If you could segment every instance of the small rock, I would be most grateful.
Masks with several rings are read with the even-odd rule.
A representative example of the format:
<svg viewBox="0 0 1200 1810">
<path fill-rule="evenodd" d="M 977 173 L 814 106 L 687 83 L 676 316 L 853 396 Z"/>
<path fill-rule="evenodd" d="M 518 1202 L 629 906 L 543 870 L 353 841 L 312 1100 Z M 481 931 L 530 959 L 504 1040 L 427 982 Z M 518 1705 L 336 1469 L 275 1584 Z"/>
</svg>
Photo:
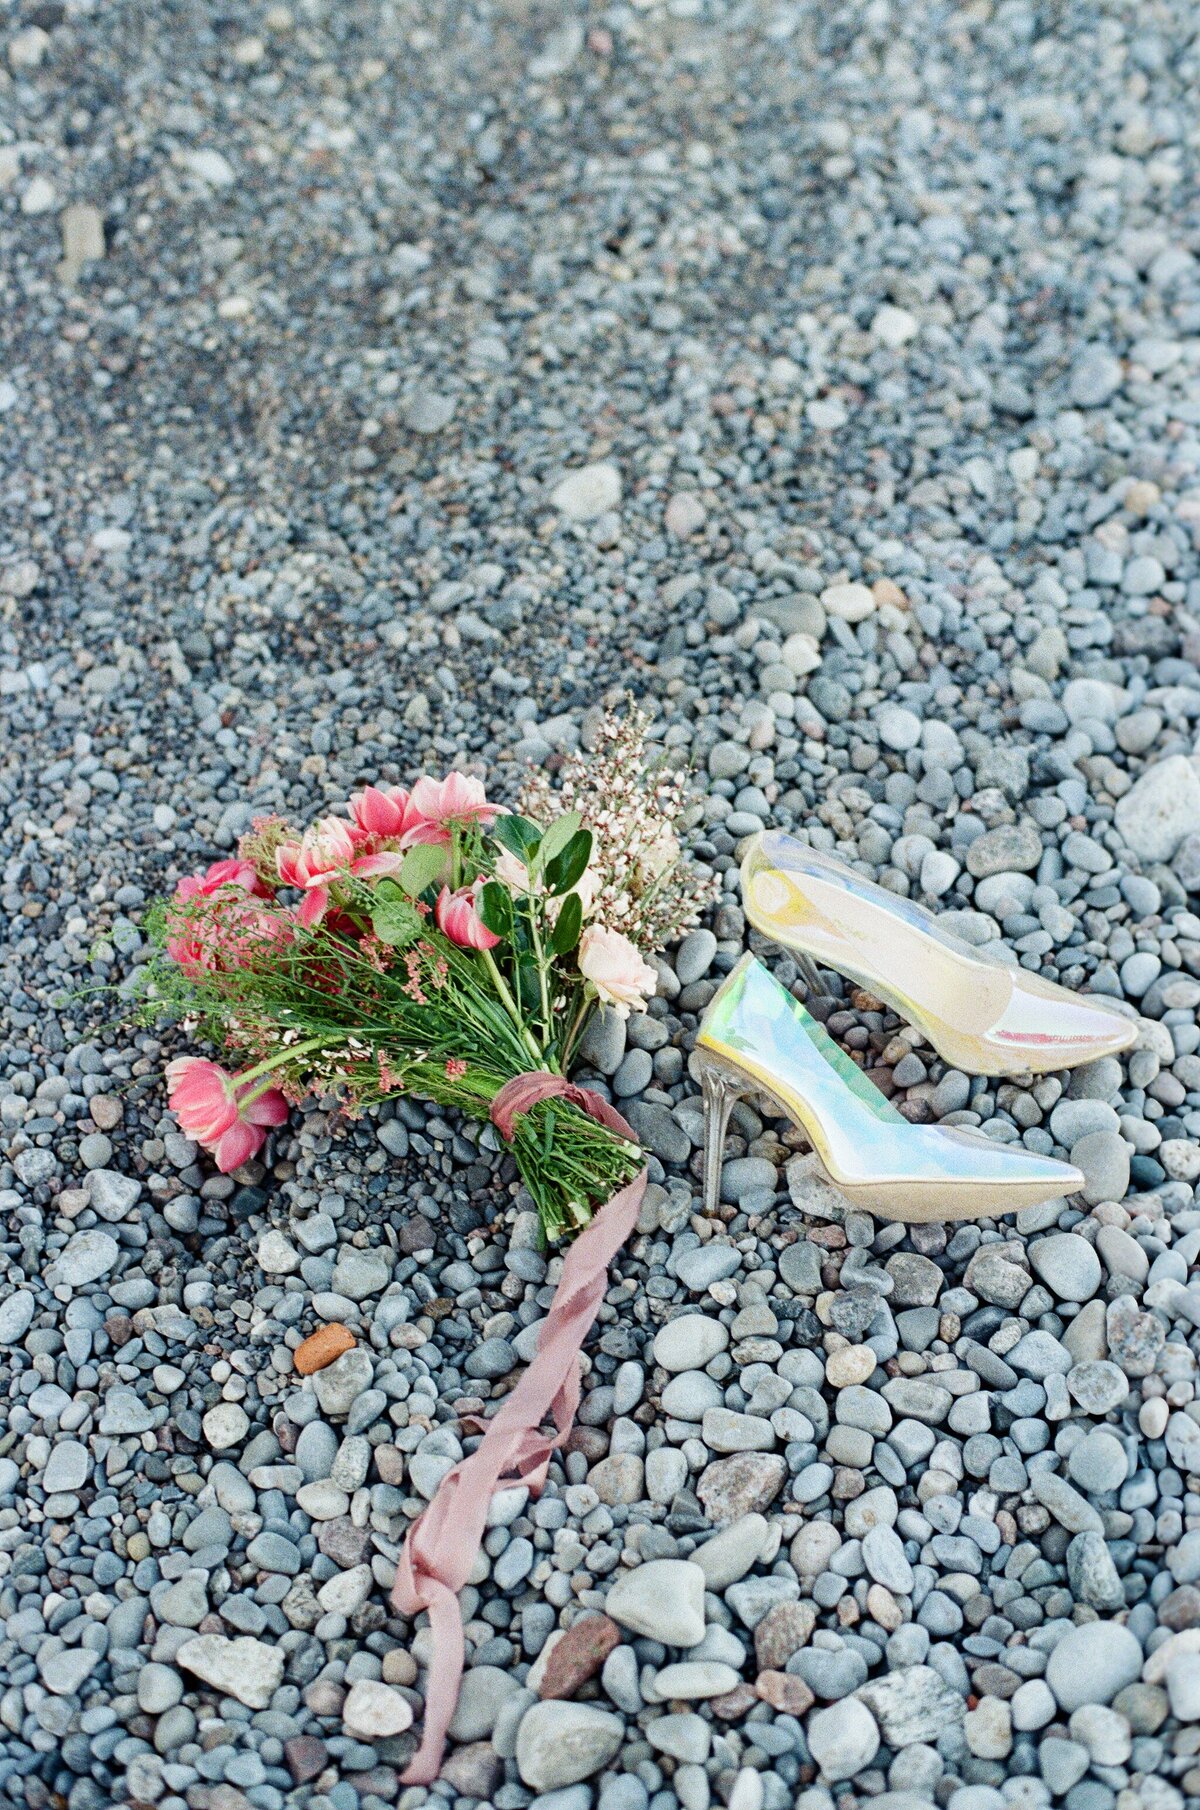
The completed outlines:
<svg viewBox="0 0 1200 1810">
<path fill-rule="evenodd" d="M 621 476 L 616 466 L 607 462 L 599 462 L 573 471 L 564 476 L 551 493 L 550 500 L 554 507 L 570 520 L 590 521 L 616 508 L 621 500 L 622 488 Z"/>
<path fill-rule="evenodd" d="M 246 1636 L 230 1640 L 214 1634 L 203 1634 L 186 1642 L 175 1652 L 176 1663 L 224 1695 L 232 1696 L 247 1707 L 256 1710 L 267 1709 L 282 1680 L 286 1655 L 282 1649 Z"/>
<path fill-rule="evenodd" d="M 537 1793 L 556 1791 L 588 1778 L 603 1767 L 617 1752 L 624 1736 L 624 1725 L 618 1716 L 592 1706 L 570 1702 L 551 1701 L 534 1704 L 520 1721 L 516 1742 L 516 1763 L 523 1783 Z"/>
<path fill-rule="evenodd" d="M 648 1561 L 619 1576 L 608 1592 L 604 1608 L 613 1621 L 668 1646 L 691 1647 L 703 1639 L 705 1627 L 704 1598 L 706 1579 L 700 1566 L 684 1560 L 663 1559 Z"/>
<path fill-rule="evenodd" d="M 401 1692 L 382 1682 L 361 1678 L 352 1685 L 343 1706 L 343 1722 L 347 1732 L 357 1738 L 369 1740 L 386 1739 L 405 1732 L 413 1723 L 413 1710 Z"/>
<path fill-rule="evenodd" d="M 348 1328 L 339 1322 L 331 1322 L 312 1333 L 297 1347 L 293 1355 L 294 1368 L 302 1376 L 313 1374 L 326 1368 L 345 1352 L 354 1348 L 356 1341 Z"/>
<path fill-rule="evenodd" d="M 807 1723 L 806 1732 L 809 1748 L 822 1776 L 831 1784 L 850 1779 L 870 1766 L 880 1746 L 879 1729 L 869 1709 L 857 1698 L 849 1697 L 827 1709 L 816 1712 Z"/>
</svg>

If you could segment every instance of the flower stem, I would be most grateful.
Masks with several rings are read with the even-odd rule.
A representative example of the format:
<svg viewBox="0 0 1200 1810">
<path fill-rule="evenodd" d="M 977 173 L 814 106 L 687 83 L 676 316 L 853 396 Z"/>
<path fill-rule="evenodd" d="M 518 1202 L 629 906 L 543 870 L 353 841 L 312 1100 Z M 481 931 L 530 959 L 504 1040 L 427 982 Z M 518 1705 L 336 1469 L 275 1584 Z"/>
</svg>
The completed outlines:
<svg viewBox="0 0 1200 1810">
<path fill-rule="evenodd" d="M 544 1053 L 532 1036 L 522 1018 L 512 994 L 499 969 L 489 949 L 479 951 L 489 971 L 498 995 L 516 1026 L 521 1037 L 539 1069 L 546 1067 Z"/>
<path fill-rule="evenodd" d="M 548 1037 L 550 1030 L 550 1011 L 546 964 L 538 923 L 538 905 L 530 897 L 528 901 L 530 929 L 538 971 L 543 1029 Z"/>
<path fill-rule="evenodd" d="M 236 1078 L 239 1090 L 247 1083 L 267 1074 L 284 1063 L 323 1045 L 328 1040 L 324 1035 L 312 1037 L 283 1049 L 249 1069 L 241 1072 Z"/>
</svg>

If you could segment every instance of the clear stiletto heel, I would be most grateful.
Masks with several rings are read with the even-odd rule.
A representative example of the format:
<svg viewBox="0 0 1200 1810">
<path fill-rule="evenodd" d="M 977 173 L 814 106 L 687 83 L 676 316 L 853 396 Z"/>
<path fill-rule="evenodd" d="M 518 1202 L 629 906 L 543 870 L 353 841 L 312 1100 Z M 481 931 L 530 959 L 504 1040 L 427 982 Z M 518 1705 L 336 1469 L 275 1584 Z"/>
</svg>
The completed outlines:
<svg viewBox="0 0 1200 1810">
<path fill-rule="evenodd" d="M 1012 1077 L 1070 1068 L 1128 1048 L 1136 1039 L 1137 1025 L 1103 998 L 1074 993 L 1024 968 L 991 964 L 940 925 L 932 912 L 863 878 L 849 866 L 783 832 L 767 831 L 753 836 L 742 865 L 742 891 L 747 916 L 756 929 L 787 948 L 801 968 L 807 986 L 821 990 L 815 962 L 839 972 L 916 1025 L 947 1063 L 969 1073 Z"/>
<path fill-rule="evenodd" d="M 732 1076 L 713 1059 L 698 1054 L 697 1065 L 699 1069 L 704 1107 L 704 1192 L 703 1211 L 708 1218 L 714 1216 L 719 1208 L 721 1175 L 725 1139 L 733 1106 L 746 1090 L 744 1083 Z"/>
<path fill-rule="evenodd" d="M 824 996 L 825 988 L 816 966 L 808 956 L 796 950 L 793 956 L 809 998 L 819 998 Z"/>
<path fill-rule="evenodd" d="M 704 1207 L 710 1215 L 718 1207 L 724 1142 L 732 1107 L 739 1095 L 764 1094 L 780 1113 L 804 1132 L 826 1177 L 851 1203 L 889 1219 L 916 1222 L 993 1216 L 1078 1191 L 1085 1181 L 1079 1169 L 964 1129 L 914 1125 L 901 1115 L 805 1009 L 752 955 L 746 955 L 730 973 L 709 1005 L 697 1039 L 693 1065 L 702 1085 L 705 1114 Z"/>
</svg>

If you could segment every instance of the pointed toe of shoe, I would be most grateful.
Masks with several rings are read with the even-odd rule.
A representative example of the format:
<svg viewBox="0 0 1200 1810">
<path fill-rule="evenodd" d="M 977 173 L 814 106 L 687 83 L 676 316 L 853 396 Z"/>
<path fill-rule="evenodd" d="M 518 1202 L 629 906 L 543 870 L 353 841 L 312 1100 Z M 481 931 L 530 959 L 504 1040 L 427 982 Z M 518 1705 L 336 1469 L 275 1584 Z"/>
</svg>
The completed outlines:
<svg viewBox="0 0 1200 1810">
<path fill-rule="evenodd" d="M 1024 1067 L 1035 1072 L 1085 1065 L 1129 1048 L 1137 1039 L 1137 1024 L 1106 1003 L 1087 995 L 1072 994 L 1058 985 L 1041 981 L 1038 977 L 1017 975 L 1008 1006 L 988 1034 L 987 1042 L 1015 1070 Z"/>
</svg>

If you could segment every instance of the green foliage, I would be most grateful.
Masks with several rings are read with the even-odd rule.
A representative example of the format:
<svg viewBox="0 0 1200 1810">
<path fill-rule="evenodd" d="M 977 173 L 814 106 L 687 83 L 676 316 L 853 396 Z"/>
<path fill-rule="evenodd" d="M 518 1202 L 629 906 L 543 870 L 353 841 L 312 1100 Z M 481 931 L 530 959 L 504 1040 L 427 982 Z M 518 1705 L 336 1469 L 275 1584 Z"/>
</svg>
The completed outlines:
<svg viewBox="0 0 1200 1810">
<path fill-rule="evenodd" d="M 399 875 L 399 885 L 413 899 L 418 898 L 437 882 L 446 869 L 446 850 L 443 844 L 427 844 L 415 845 L 405 856 Z"/>
<path fill-rule="evenodd" d="M 556 957 L 564 957 L 572 953 L 579 943 L 583 919 L 582 902 L 578 894 L 571 893 L 563 900 L 552 936 L 552 949 Z"/>
<path fill-rule="evenodd" d="M 547 889 L 552 895 L 561 895 L 569 892 L 579 882 L 589 863 L 592 851 L 592 834 L 586 830 L 576 830 L 558 854 L 545 865 L 545 881 Z"/>
<path fill-rule="evenodd" d="M 395 898 L 388 896 L 378 900 L 372 914 L 372 928 L 376 937 L 382 942 L 396 949 L 405 948 L 420 936 L 424 927 L 424 921 L 412 903 L 395 889 L 397 894 Z"/>
<path fill-rule="evenodd" d="M 541 826 L 515 813 L 498 816 L 492 828 L 493 839 L 528 867 L 542 840 Z"/>
</svg>

